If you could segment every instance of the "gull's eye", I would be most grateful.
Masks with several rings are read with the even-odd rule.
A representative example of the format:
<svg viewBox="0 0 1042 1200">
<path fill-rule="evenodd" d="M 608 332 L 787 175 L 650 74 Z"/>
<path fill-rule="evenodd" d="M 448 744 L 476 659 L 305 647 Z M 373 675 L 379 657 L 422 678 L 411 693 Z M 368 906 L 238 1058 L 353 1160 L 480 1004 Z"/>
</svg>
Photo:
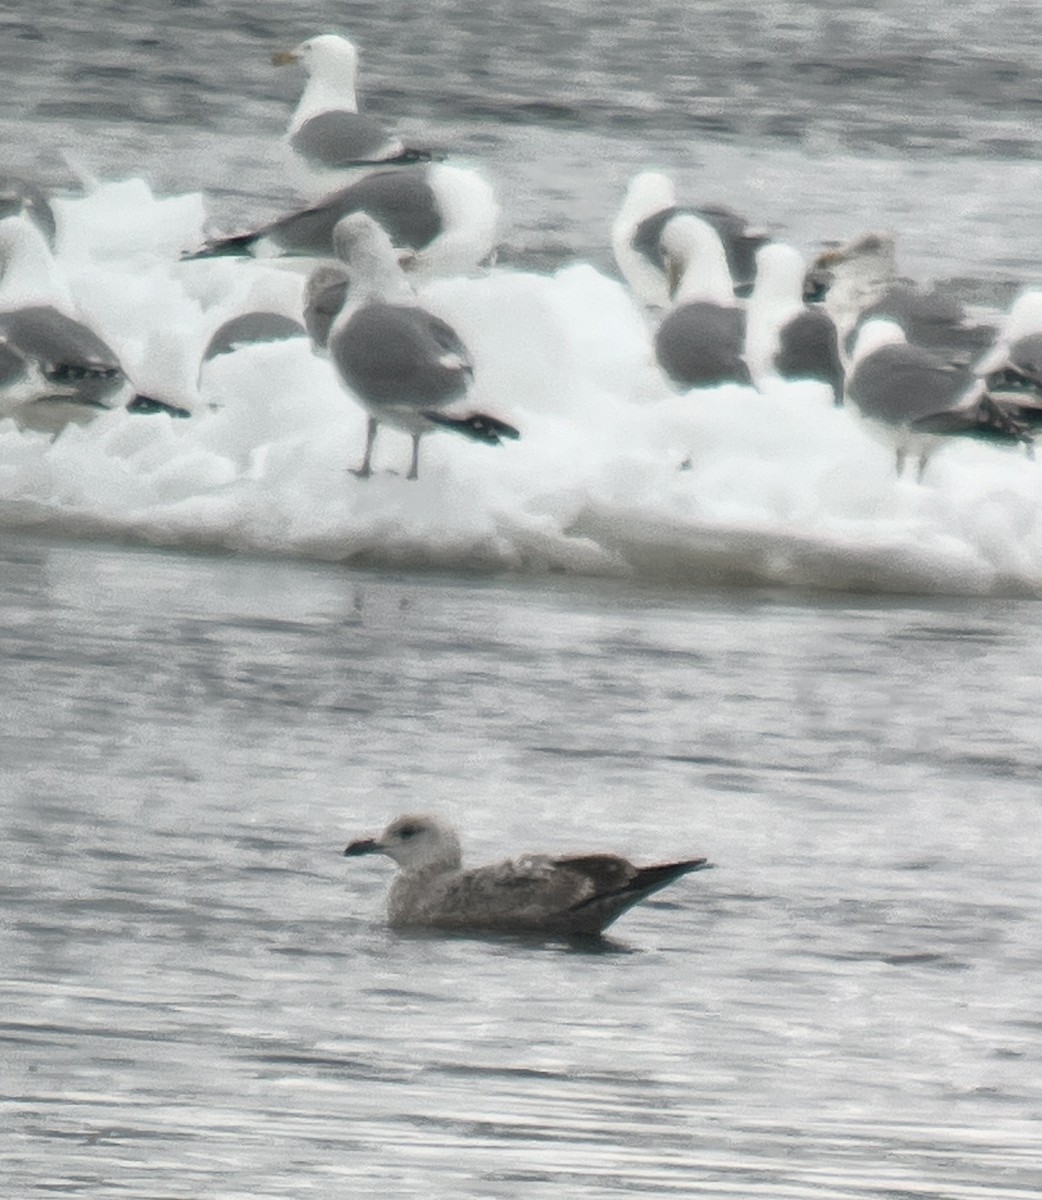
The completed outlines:
<svg viewBox="0 0 1042 1200">
<path fill-rule="evenodd" d="M 412 838 L 420 832 L 420 826 L 413 824 L 408 824 L 399 828 L 398 835 L 400 838 L 407 839 Z"/>
</svg>

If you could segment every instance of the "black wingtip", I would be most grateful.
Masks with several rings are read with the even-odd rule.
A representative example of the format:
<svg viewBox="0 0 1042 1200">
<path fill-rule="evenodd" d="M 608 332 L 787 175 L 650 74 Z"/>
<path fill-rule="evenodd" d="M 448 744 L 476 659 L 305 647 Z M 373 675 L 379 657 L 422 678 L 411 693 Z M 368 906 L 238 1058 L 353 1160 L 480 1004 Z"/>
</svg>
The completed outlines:
<svg viewBox="0 0 1042 1200">
<path fill-rule="evenodd" d="M 211 241 L 194 251 L 182 253 L 180 261 L 191 261 L 217 257 L 247 257 L 251 255 L 251 248 L 259 236 L 255 231 L 247 234 L 229 236 Z"/>
<path fill-rule="evenodd" d="M 502 420 L 482 413 L 476 413 L 463 417 L 452 416 L 435 410 L 424 410 L 422 415 L 434 424 L 462 434 L 472 439 L 494 445 L 500 444 L 503 439 L 518 440 L 521 436 L 520 431 Z"/>
<path fill-rule="evenodd" d="M 127 403 L 126 408 L 128 412 L 143 415 L 149 415 L 164 414 L 170 417 L 181 419 L 191 417 L 192 413 L 188 409 L 162 401 L 146 395 L 139 394 L 134 396 L 132 400 Z"/>
</svg>

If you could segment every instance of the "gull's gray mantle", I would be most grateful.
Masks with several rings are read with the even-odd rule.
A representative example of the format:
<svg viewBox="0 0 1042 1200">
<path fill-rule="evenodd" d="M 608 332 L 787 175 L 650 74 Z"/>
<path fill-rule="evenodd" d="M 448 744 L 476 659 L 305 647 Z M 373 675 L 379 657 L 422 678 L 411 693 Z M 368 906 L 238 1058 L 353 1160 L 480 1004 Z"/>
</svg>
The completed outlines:
<svg viewBox="0 0 1042 1200">
<path fill-rule="evenodd" d="M 684 874 L 711 866 L 705 857 L 640 867 L 619 856 L 601 853 L 558 857 L 533 855 L 467 870 L 462 869 L 459 839 L 455 831 L 428 814 L 397 817 L 379 837 L 353 841 L 344 852 L 347 857 L 379 852 L 393 859 L 401 868 L 390 890 L 388 911 L 391 926 L 466 931 L 598 935 L 631 906 Z"/>
</svg>

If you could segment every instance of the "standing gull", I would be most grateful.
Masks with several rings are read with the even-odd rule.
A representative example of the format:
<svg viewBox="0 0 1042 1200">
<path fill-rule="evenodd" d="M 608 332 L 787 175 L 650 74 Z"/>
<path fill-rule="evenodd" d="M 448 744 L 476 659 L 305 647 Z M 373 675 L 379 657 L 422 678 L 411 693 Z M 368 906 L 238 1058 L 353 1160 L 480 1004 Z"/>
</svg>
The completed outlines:
<svg viewBox="0 0 1042 1200">
<path fill-rule="evenodd" d="M 899 324 L 879 317 L 864 323 L 858 334 L 846 382 L 847 398 L 878 436 L 895 449 L 897 473 L 901 476 L 908 455 L 918 456 L 918 480 L 922 480 L 929 458 L 946 436 L 961 435 L 1008 443 L 1031 443 L 1025 425 L 995 403 L 969 369 L 949 362 L 925 348 L 909 344 Z"/>
<path fill-rule="evenodd" d="M 367 479 L 372 473 L 372 455 L 379 426 L 384 422 L 408 432 L 412 438 L 412 455 L 407 479 L 418 479 L 419 442 L 424 433 L 441 426 L 495 446 L 504 438 L 519 438 L 518 430 L 498 419 L 478 412 L 459 416 L 445 410 L 465 398 L 473 374 L 468 352 L 453 329 L 444 321 L 420 307 L 398 263 L 393 247 L 383 229 L 367 215 L 359 213 L 341 219 L 334 232 L 335 247 L 347 270 L 346 304 L 331 324 L 327 348 L 341 379 L 369 412 L 364 460 L 354 474 Z"/>
<path fill-rule="evenodd" d="M 831 387 L 835 404 L 842 404 L 843 372 L 835 323 L 821 306 L 810 307 L 803 301 L 804 264 L 799 252 L 785 243 L 775 242 L 764 246 L 756 252 L 756 281 L 746 311 L 747 328 L 745 358 L 755 385 L 761 390 L 773 379 L 821 381 Z"/>
<path fill-rule="evenodd" d="M 307 39 L 291 50 L 277 53 L 272 57 L 275 65 L 301 64 L 308 74 L 307 83 L 289 123 L 287 138 L 289 147 L 309 172 L 317 174 L 323 190 L 328 190 L 332 173 L 349 171 L 371 166 L 428 161 L 433 157 L 432 151 L 407 147 L 374 119 L 360 113 L 356 87 L 359 54 L 353 43 L 343 36 L 324 34 Z"/>
<path fill-rule="evenodd" d="M 745 314 L 736 305 L 731 277 L 719 235 L 703 220 L 693 214 L 682 214 L 672 219 L 662 234 L 663 265 L 671 284 L 672 306 L 655 333 L 655 350 L 659 365 L 676 386 L 684 389 L 713 386 L 725 383 L 751 383 L 749 372 L 742 356 L 745 337 Z"/>
<path fill-rule="evenodd" d="M 704 857 L 639 868 L 620 856 L 599 853 L 558 857 L 534 855 L 467 870 L 462 869 L 460 845 L 456 832 L 429 815 L 397 817 L 380 836 L 351 842 L 344 852 L 347 857 L 379 852 L 391 858 L 400 868 L 389 894 L 388 915 L 391 926 L 463 931 L 582 935 L 598 935 L 631 906 L 683 875 L 710 866 Z"/>
</svg>

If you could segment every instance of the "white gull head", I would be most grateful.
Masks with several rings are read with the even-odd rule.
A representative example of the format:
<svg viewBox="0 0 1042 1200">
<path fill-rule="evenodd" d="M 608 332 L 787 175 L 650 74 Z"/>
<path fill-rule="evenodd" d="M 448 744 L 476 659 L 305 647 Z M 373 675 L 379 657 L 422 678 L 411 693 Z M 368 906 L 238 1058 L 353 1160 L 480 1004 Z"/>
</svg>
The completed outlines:
<svg viewBox="0 0 1042 1200">
<path fill-rule="evenodd" d="M 349 856 L 373 853 L 383 854 L 391 858 L 403 871 L 453 871 L 459 868 L 461 861 L 461 850 L 458 837 L 454 830 L 429 815 L 417 814 L 401 816 L 392 821 L 378 838 L 352 842 L 344 852 Z"/>
<path fill-rule="evenodd" d="M 358 110 L 356 87 L 358 64 L 357 48 L 347 38 L 332 34 L 325 34 L 306 39 L 290 51 L 275 54 L 272 59 L 276 65 L 299 63 L 304 66 L 309 78 L 290 124 L 291 133 L 316 114 L 333 108 L 353 112 Z"/>
</svg>

